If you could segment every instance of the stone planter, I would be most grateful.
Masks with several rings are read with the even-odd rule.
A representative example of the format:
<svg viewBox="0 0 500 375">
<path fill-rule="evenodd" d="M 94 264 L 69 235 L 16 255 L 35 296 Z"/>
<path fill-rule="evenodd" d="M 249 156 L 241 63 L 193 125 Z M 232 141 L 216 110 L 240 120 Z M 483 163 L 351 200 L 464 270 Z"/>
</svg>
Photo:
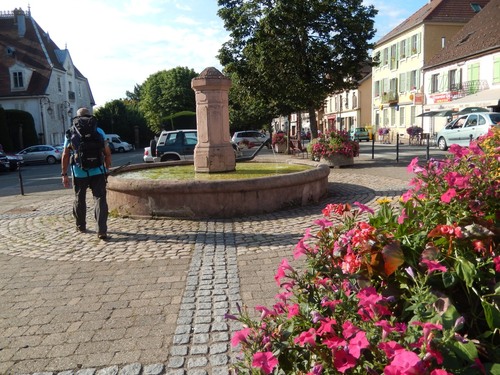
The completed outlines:
<svg viewBox="0 0 500 375">
<path fill-rule="evenodd" d="M 279 145 L 278 143 L 273 146 L 276 153 L 284 153 L 286 150 L 286 143 L 280 144 Z"/>
<path fill-rule="evenodd" d="M 354 159 L 355 158 L 342 155 L 333 155 L 335 156 L 326 157 L 322 157 L 321 156 L 320 163 L 325 164 L 331 167 L 340 167 L 344 166 L 353 165 L 354 163 Z"/>
</svg>

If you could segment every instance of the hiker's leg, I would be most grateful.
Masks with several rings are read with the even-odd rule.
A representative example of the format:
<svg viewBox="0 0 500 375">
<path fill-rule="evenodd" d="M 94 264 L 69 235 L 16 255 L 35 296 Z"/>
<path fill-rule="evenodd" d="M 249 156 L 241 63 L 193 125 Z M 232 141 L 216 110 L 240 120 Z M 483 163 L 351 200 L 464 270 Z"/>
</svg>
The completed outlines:
<svg viewBox="0 0 500 375">
<path fill-rule="evenodd" d="M 82 230 L 86 230 L 86 193 L 89 183 L 89 178 L 77 178 L 73 177 L 73 181 L 75 196 L 73 206 L 73 215 L 76 221 L 76 225 L 78 229 Z"/>
<path fill-rule="evenodd" d="M 94 210 L 94 215 L 96 220 L 97 226 L 97 234 L 107 234 L 107 228 L 108 208 L 106 196 L 106 179 L 104 174 L 100 175 L 92 176 L 91 179 L 91 187 L 95 205 Z"/>
</svg>

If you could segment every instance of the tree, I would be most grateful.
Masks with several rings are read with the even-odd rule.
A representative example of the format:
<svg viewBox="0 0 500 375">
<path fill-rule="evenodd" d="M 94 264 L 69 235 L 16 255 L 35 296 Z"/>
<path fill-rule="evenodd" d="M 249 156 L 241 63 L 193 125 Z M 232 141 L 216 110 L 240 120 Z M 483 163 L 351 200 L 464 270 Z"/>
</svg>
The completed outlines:
<svg viewBox="0 0 500 375">
<path fill-rule="evenodd" d="M 361 66 L 370 61 L 369 52 L 374 46 L 369 42 L 374 36 L 374 17 L 377 12 L 373 6 L 362 6 L 362 0 L 278 0 L 274 1 L 256 0 L 219 0 L 219 15 L 223 20 L 226 28 L 230 33 L 230 40 L 223 45 L 218 56 L 227 73 L 237 73 L 242 85 L 249 87 L 256 96 L 269 101 L 282 115 L 288 115 L 294 111 L 306 110 L 310 113 L 312 135 L 317 137 L 317 128 L 315 112 L 329 94 L 355 87 L 360 77 Z"/>
<path fill-rule="evenodd" d="M 139 142 L 142 144 L 148 144 L 150 140 L 154 135 L 147 126 L 145 118 L 139 110 L 138 105 L 135 101 L 124 99 L 110 101 L 98 109 L 95 113 L 96 118 L 98 119 L 99 125 L 107 134 L 118 134 L 130 143 L 135 143 L 136 139 L 135 138 L 136 126 L 138 127 L 139 135 Z"/>
<path fill-rule="evenodd" d="M 147 79 L 142 85 L 140 91 L 140 108 L 146 119 L 151 130 L 156 133 L 161 131 L 163 127 L 170 125 L 169 117 L 179 112 L 188 111 L 196 112 L 195 94 L 191 87 L 191 80 L 199 75 L 195 71 L 186 67 L 177 67 L 167 71 L 161 71 L 151 75 Z"/>
</svg>

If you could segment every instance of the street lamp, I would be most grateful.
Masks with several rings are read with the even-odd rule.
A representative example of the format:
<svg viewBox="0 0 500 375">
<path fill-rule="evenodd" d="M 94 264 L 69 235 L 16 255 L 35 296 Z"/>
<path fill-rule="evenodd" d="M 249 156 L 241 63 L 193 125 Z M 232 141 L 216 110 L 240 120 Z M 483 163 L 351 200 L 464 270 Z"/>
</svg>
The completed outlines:
<svg viewBox="0 0 500 375">
<path fill-rule="evenodd" d="M 45 144 L 47 141 L 47 130 L 45 121 L 44 116 L 44 104 L 48 105 L 47 110 L 48 115 L 51 116 L 53 112 L 53 110 L 51 106 L 51 102 L 52 103 L 48 97 L 41 97 L 39 101 L 40 103 L 40 110 L 42 126 L 43 136 L 43 143 Z"/>
</svg>

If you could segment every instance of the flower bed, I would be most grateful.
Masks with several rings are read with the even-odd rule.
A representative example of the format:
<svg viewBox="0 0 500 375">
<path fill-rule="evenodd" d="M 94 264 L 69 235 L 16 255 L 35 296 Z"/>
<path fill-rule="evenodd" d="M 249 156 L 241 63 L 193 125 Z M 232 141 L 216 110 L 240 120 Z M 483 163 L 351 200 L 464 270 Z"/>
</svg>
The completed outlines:
<svg viewBox="0 0 500 375">
<path fill-rule="evenodd" d="M 496 129 L 468 148 L 452 146 L 450 156 L 444 160 L 432 160 L 422 167 L 415 158 L 407 168 L 416 175 L 411 184 L 412 188 L 396 202 L 385 198 L 378 201 L 379 209 L 375 212 L 363 204 L 328 204 L 323 211 L 324 217 L 314 222 L 319 228 L 307 231 L 295 248 L 294 258 L 305 257 L 307 267 L 303 270 L 292 268 L 286 259 L 282 260 L 274 279 L 283 290 L 277 295 L 276 304 L 269 308 L 259 305 L 260 319 L 253 320 L 246 308 L 240 309 L 238 316 L 227 315 L 243 323 L 244 328 L 233 335 L 232 345 L 242 345 L 241 361 L 235 364 L 238 373 L 249 374 L 415 374 L 441 375 L 450 374 L 500 374 L 500 255 L 499 246 L 500 203 L 500 129 Z"/>
<path fill-rule="evenodd" d="M 322 158 L 328 158 L 336 155 L 340 155 L 350 157 L 354 157 L 359 156 L 359 143 L 349 139 L 349 135 L 348 132 L 332 130 L 321 135 L 311 143 L 311 152 L 313 159 L 318 160 Z"/>
</svg>

